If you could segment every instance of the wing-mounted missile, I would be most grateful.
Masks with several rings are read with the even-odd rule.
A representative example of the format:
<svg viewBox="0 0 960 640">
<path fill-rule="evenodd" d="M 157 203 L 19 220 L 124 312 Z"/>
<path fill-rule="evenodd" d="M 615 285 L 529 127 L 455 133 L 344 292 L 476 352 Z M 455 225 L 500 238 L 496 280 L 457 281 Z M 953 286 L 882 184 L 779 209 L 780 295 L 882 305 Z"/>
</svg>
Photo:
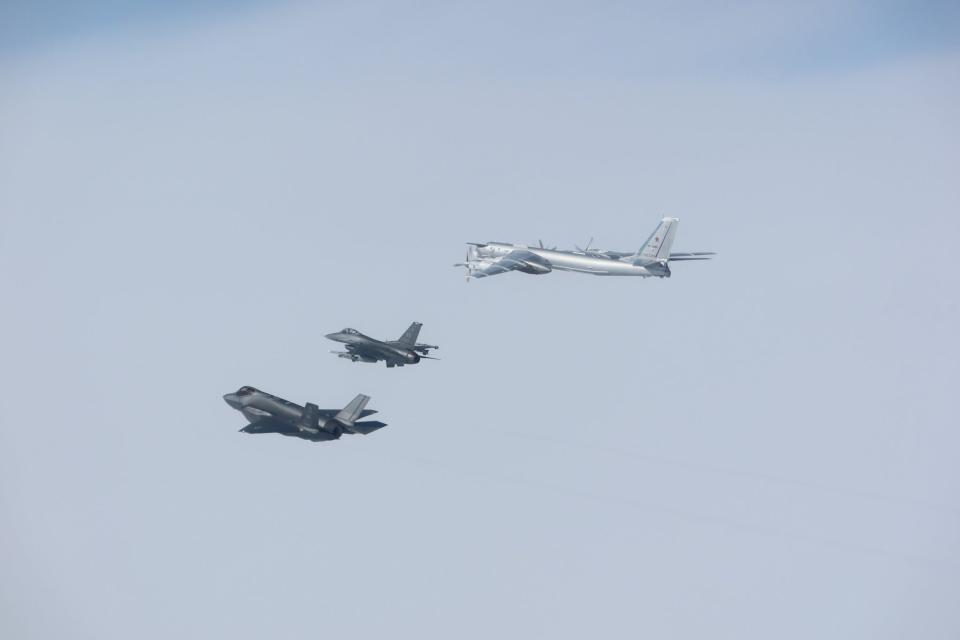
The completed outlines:
<svg viewBox="0 0 960 640">
<path fill-rule="evenodd" d="M 424 356 L 429 355 L 430 350 L 435 350 L 440 348 L 436 345 L 430 345 L 421 343 L 417 343 L 413 348 L 413 350 L 418 352 Z"/>
<path fill-rule="evenodd" d="M 374 358 L 359 355 L 355 353 L 344 351 L 332 351 L 330 352 L 339 356 L 337 357 L 348 359 L 354 362 L 364 362 L 373 363 L 378 361 Z"/>
</svg>

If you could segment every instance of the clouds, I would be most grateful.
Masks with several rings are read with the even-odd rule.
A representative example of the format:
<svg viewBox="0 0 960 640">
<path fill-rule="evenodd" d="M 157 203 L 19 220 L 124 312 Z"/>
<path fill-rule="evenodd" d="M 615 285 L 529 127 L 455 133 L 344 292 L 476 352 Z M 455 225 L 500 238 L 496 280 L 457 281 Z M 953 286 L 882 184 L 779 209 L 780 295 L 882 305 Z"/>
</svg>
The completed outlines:
<svg viewBox="0 0 960 640">
<path fill-rule="evenodd" d="M 328 73 L 405 77 L 426 76 L 453 83 L 459 74 L 496 80 L 560 78 L 627 80 L 709 77 L 734 79 L 746 75 L 769 79 L 888 62 L 904 55 L 956 48 L 957 11 L 948 3 L 909 4 L 815 3 L 745 3 L 721 7 L 708 3 L 538 3 L 453 3 L 400 7 L 391 4 L 249 3 L 228 10 L 219 3 L 91 3 L 81 6 L 49 4 L 7 5 L 7 60 L 29 60 L 29 53 L 52 49 L 65 42 L 73 48 L 129 39 L 127 45 L 174 37 L 188 47 L 192 31 L 207 55 L 194 56 L 202 70 L 205 59 L 230 40 L 208 36 L 222 31 L 243 40 L 243 46 L 228 49 L 236 61 L 247 67 L 263 64 L 277 74 L 310 74 L 323 78 Z M 268 34 L 282 31 L 283 39 L 274 41 Z"/>
</svg>

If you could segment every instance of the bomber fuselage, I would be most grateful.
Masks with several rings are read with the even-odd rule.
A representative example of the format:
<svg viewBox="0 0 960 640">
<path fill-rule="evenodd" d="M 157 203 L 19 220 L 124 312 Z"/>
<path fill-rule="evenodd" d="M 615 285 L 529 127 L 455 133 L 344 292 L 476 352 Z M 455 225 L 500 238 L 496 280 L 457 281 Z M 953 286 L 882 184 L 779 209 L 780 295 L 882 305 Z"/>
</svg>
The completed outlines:
<svg viewBox="0 0 960 640">
<path fill-rule="evenodd" d="M 599 255 L 589 255 L 581 252 L 565 251 L 495 242 L 492 242 L 477 246 L 476 251 L 479 258 L 498 258 L 518 249 L 526 250 L 544 260 L 544 266 L 539 270 L 534 270 L 529 273 L 548 273 L 552 270 L 568 271 L 598 275 L 632 276 L 647 277 L 669 275 L 669 271 L 662 273 L 663 268 L 659 263 L 640 265 L 614 257 L 607 257 Z M 534 269 L 539 265 L 531 265 Z"/>
</svg>

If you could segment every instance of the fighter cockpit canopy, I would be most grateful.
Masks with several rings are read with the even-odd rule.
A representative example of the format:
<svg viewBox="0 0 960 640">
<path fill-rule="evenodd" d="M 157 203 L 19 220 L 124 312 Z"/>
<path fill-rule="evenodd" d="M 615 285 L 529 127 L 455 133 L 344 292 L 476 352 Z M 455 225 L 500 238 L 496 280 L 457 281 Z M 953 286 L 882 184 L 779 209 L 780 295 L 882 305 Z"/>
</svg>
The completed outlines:
<svg viewBox="0 0 960 640">
<path fill-rule="evenodd" d="M 342 330 L 342 334 L 343 333 L 351 335 L 357 335 L 360 333 L 356 330 L 351 328 L 346 328 Z"/>
<path fill-rule="evenodd" d="M 236 394 L 240 396 L 243 396 L 251 394 L 257 390 L 253 387 L 247 386 L 242 386 Z"/>
</svg>

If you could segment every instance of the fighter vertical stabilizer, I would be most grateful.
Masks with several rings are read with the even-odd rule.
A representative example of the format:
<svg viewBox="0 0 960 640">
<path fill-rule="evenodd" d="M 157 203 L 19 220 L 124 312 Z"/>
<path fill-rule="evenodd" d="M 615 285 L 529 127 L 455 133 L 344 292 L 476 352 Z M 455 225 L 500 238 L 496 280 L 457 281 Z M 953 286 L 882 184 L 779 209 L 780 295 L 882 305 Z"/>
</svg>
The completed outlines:
<svg viewBox="0 0 960 640">
<path fill-rule="evenodd" d="M 413 348 L 416 344 L 422 325 L 420 322 L 413 322 L 397 341 L 402 346 L 406 348 Z"/>
<path fill-rule="evenodd" d="M 358 394 L 350 403 L 336 414 L 335 419 L 342 424 L 348 427 L 352 427 L 354 422 L 359 418 L 363 410 L 371 398 L 363 394 Z"/>
</svg>

